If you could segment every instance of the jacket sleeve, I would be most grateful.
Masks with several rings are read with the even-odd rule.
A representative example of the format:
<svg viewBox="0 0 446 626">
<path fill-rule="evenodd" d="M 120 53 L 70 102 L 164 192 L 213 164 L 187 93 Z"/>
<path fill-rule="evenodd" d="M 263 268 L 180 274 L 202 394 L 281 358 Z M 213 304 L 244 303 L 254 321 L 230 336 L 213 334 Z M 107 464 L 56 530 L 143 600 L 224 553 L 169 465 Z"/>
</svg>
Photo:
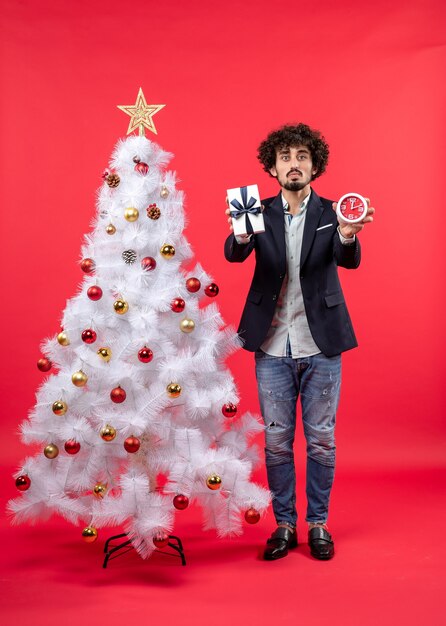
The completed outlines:
<svg viewBox="0 0 446 626">
<path fill-rule="evenodd" d="M 338 266 L 348 269 L 355 269 L 360 265 L 361 257 L 361 248 L 359 240 L 357 236 L 355 237 L 355 241 L 353 245 L 346 245 L 342 244 L 338 233 L 336 233 L 333 240 L 334 242 L 334 257 Z"/>
<path fill-rule="evenodd" d="M 234 235 L 230 234 L 225 242 L 224 248 L 225 258 L 230 262 L 243 262 L 251 253 L 254 248 L 255 244 L 255 235 L 252 235 L 251 240 L 246 244 L 238 244 Z"/>
</svg>

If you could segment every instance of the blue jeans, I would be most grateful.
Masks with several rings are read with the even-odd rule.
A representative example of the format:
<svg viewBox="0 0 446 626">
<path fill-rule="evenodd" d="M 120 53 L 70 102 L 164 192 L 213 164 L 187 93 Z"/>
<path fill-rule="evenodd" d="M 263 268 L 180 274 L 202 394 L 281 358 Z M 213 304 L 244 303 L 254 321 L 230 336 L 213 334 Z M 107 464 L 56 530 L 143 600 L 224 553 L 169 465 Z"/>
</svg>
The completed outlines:
<svg viewBox="0 0 446 626">
<path fill-rule="evenodd" d="M 297 520 L 295 501 L 296 482 L 293 447 L 296 423 L 296 405 L 300 393 L 303 425 L 307 449 L 306 493 L 307 497 L 307 522 L 323 523 L 327 522 L 329 501 L 334 476 L 335 460 L 335 419 L 339 398 L 341 375 L 341 356 L 330 357 L 320 354 L 305 358 L 275 357 L 258 350 L 255 355 L 257 383 L 261 410 L 265 425 L 265 455 L 269 487 L 273 495 L 273 509 L 277 524 L 285 523 L 295 528 Z"/>
</svg>

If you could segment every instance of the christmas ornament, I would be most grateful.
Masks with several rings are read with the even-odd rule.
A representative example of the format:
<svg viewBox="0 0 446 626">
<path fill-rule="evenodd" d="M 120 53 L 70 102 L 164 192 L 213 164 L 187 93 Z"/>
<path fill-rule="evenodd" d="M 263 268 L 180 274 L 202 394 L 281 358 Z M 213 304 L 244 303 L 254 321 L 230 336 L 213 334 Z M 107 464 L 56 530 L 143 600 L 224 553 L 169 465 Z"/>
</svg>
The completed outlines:
<svg viewBox="0 0 446 626">
<path fill-rule="evenodd" d="M 146 257 L 142 259 L 141 264 L 142 269 L 148 271 L 154 270 L 156 267 L 156 261 L 154 258 L 150 257 Z"/>
<path fill-rule="evenodd" d="M 85 542 L 88 543 L 92 543 L 96 541 L 98 536 L 98 532 L 96 528 L 92 527 L 87 527 L 82 530 L 82 536 Z"/>
<path fill-rule="evenodd" d="M 186 318 L 180 322 L 180 327 L 182 332 L 186 333 L 190 333 L 194 330 L 195 326 L 195 324 L 193 320 Z"/>
<path fill-rule="evenodd" d="M 159 208 L 157 207 L 156 203 L 152 203 L 154 204 L 150 204 L 148 208 L 146 209 L 147 215 L 150 219 L 155 220 L 159 219 L 161 212 Z"/>
<path fill-rule="evenodd" d="M 138 358 L 140 362 L 145 363 L 149 363 L 153 358 L 153 351 L 145 346 L 143 348 L 139 350 L 138 354 Z"/>
<path fill-rule="evenodd" d="M 161 247 L 160 251 L 161 255 L 166 259 L 168 259 L 172 258 L 175 254 L 175 249 L 173 245 L 169 244 L 165 244 Z"/>
<path fill-rule="evenodd" d="M 93 491 L 93 495 L 98 499 L 103 499 L 107 492 L 107 485 L 102 483 L 98 483 L 94 486 Z"/>
<path fill-rule="evenodd" d="M 125 210 L 124 215 L 125 219 L 129 222 L 133 222 L 137 220 L 139 216 L 139 210 L 133 207 L 130 207 Z"/>
<path fill-rule="evenodd" d="M 342 221 L 352 224 L 362 221 L 366 216 L 368 207 L 366 199 L 362 195 L 355 193 L 349 193 L 344 195 L 338 200 L 336 213 Z"/>
<path fill-rule="evenodd" d="M 219 292 L 219 287 L 214 283 L 212 283 L 207 286 L 206 286 L 204 290 L 205 294 L 209 297 L 213 297 L 217 296 Z"/>
<path fill-rule="evenodd" d="M 181 298 L 176 298 L 172 301 L 171 306 L 171 310 L 178 313 L 183 311 L 185 307 L 185 301 Z"/>
<path fill-rule="evenodd" d="M 112 356 L 112 352 L 110 348 L 106 347 L 102 347 L 98 349 L 97 353 L 104 362 L 108 363 L 110 360 Z"/>
<path fill-rule="evenodd" d="M 112 235 L 116 233 L 116 228 L 114 225 L 110 223 L 106 228 L 106 233 L 110 235 Z"/>
<path fill-rule="evenodd" d="M 31 484 L 31 481 L 28 475 L 22 475 L 17 478 L 15 482 L 16 486 L 19 491 L 24 491 L 28 490 Z"/>
<path fill-rule="evenodd" d="M 90 258 L 86 258 L 81 261 L 80 265 L 81 269 L 83 272 L 88 274 L 93 272 L 95 268 L 94 260 Z"/>
<path fill-rule="evenodd" d="M 186 280 L 186 287 L 189 292 L 194 293 L 198 291 L 201 287 L 201 283 L 198 278 L 192 277 Z"/>
<path fill-rule="evenodd" d="M 245 516 L 244 516 L 247 523 L 251 524 L 255 524 L 259 522 L 260 518 L 260 514 L 256 509 L 252 508 L 250 508 L 245 512 Z"/>
<path fill-rule="evenodd" d="M 145 133 L 144 128 L 146 128 L 157 135 L 157 133 L 152 117 L 165 106 L 164 104 L 148 105 L 144 95 L 142 89 L 140 88 L 134 105 L 119 105 L 118 108 L 131 117 L 131 118 L 127 132 L 129 134 L 138 129 L 139 135 L 143 137 Z"/>
<path fill-rule="evenodd" d="M 182 494 L 179 494 L 174 497 L 173 502 L 174 507 L 178 510 L 183 510 L 187 508 L 189 504 L 189 500 L 188 497 Z"/>
<path fill-rule="evenodd" d="M 132 264 L 136 261 L 137 255 L 135 251 L 133 250 L 127 250 L 122 253 L 122 257 L 125 263 L 128 264 Z"/>
<path fill-rule="evenodd" d="M 50 370 L 52 366 L 52 362 L 48 359 L 44 357 L 41 357 L 37 362 L 37 366 L 40 371 L 45 372 L 49 371 Z"/>
<path fill-rule="evenodd" d="M 169 191 L 165 185 L 163 185 L 161 189 L 160 194 L 161 198 L 166 199 L 169 195 Z"/>
<path fill-rule="evenodd" d="M 113 427 L 107 424 L 101 429 L 100 434 L 103 440 L 109 442 L 115 439 L 116 435 L 116 429 Z"/>
<path fill-rule="evenodd" d="M 65 346 L 69 345 L 70 343 L 66 332 L 65 331 L 61 331 L 57 336 L 57 340 L 60 345 Z"/>
<path fill-rule="evenodd" d="M 165 533 L 160 533 L 156 535 L 155 535 L 152 540 L 156 548 L 161 549 L 167 546 L 169 542 L 169 536 Z"/>
<path fill-rule="evenodd" d="M 222 481 L 220 477 L 218 475 L 214 474 L 210 476 L 209 476 L 206 481 L 207 487 L 212 490 L 217 490 L 221 488 Z"/>
<path fill-rule="evenodd" d="M 222 413 L 225 417 L 230 418 L 234 417 L 236 415 L 237 411 L 237 406 L 232 403 L 227 403 L 222 406 Z"/>
<path fill-rule="evenodd" d="M 52 408 L 53 413 L 54 413 L 59 416 L 64 415 L 67 411 L 68 408 L 66 403 L 62 400 L 58 400 L 53 403 Z"/>
<path fill-rule="evenodd" d="M 64 447 L 65 451 L 70 455 L 74 455 L 78 453 L 81 447 L 80 443 L 73 439 L 72 439 L 65 441 Z"/>
<path fill-rule="evenodd" d="M 172 398 L 176 398 L 180 396 L 182 390 L 181 386 L 177 383 L 170 383 L 166 388 L 168 395 Z"/>
<path fill-rule="evenodd" d="M 127 302 L 123 300 L 118 300 L 114 302 L 114 308 L 115 312 L 121 315 L 125 314 L 129 310 L 129 306 Z"/>
<path fill-rule="evenodd" d="M 45 457 L 49 459 L 53 459 L 57 457 L 59 453 L 59 449 L 58 449 L 57 445 L 51 443 L 47 445 L 44 449 L 44 453 Z"/>
<path fill-rule="evenodd" d="M 97 301 L 101 299 L 103 294 L 102 290 L 99 286 L 95 285 L 88 288 L 87 293 L 88 298 L 92 300 L 93 301 Z"/>
<path fill-rule="evenodd" d="M 80 370 L 72 374 L 72 380 L 73 384 L 77 387 L 84 387 L 88 380 L 88 376 L 81 370 Z"/>
<path fill-rule="evenodd" d="M 116 188 L 119 184 L 120 182 L 120 178 L 118 174 L 114 173 L 109 173 L 105 178 L 107 185 L 112 188 Z"/>
<path fill-rule="evenodd" d="M 149 170 L 149 166 L 146 163 L 142 162 L 138 162 L 135 166 L 134 170 L 140 174 L 142 175 L 146 175 L 147 174 Z"/>
<path fill-rule="evenodd" d="M 139 450 L 140 446 L 140 441 L 137 437 L 131 436 L 127 438 L 126 438 L 124 442 L 124 447 L 127 452 L 131 453 L 135 453 Z"/>
<path fill-rule="evenodd" d="M 126 391 L 119 386 L 115 388 L 110 392 L 110 397 L 113 402 L 116 403 L 120 403 L 124 402 L 126 398 Z"/>
<path fill-rule="evenodd" d="M 97 335 L 95 331 L 91 329 L 86 329 L 82 332 L 81 337 L 82 339 L 85 343 L 90 344 L 94 343 L 96 341 Z"/>
</svg>

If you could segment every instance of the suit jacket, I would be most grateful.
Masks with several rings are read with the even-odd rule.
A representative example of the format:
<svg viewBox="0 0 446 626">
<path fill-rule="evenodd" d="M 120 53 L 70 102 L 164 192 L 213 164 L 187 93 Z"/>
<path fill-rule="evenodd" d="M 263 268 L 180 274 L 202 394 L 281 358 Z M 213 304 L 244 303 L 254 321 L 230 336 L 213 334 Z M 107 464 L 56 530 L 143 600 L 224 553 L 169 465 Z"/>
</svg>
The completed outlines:
<svg viewBox="0 0 446 626">
<path fill-rule="evenodd" d="M 304 226 L 300 266 L 300 280 L 309 327 L 315 342 L 323 354 L 329 357 L 358 346 L 338 276 L 337 266 L 352 269 L 359 267 L 361 253 L 358 237 L 353 245 L 342 245 L 337 230 L 337 217 L 332 208 L 332 201 L 320 197 L 312 190 Z M 238 331 L 246 350 L 256 351 L 263 342 L 271 325 L 282 284 L 287 271 L 284 214 L 282 199 L 280 192 L 276 197 L 263 200 L 265 228 L 265 233 L 253 235 L 248 244 L 238 244 L 232 233 L 225 242 L 225 258 L 231 262 L 242 262 L 255 250 L 256 261 L 253 279 L 247 296 Z"/>
</svg>

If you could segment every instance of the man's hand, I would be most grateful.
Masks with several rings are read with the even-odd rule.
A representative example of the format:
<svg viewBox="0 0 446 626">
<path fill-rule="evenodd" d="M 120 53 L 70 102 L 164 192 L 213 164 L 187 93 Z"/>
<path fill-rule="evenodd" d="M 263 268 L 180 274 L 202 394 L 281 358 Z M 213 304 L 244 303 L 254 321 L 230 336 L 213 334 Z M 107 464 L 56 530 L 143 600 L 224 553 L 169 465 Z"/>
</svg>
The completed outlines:
<svg viewBox="0 0 446 626">
<path fill-rule="evenodd" d="M 346 238 L 351 238 L 363 229 L 366 223 L 373 222 L 373 216 L 375 212 L 374 208 L 370 206 L 370 198 L 365 198 L 368 205 L 367 214 L 362 221 L 352 224 L 346 222 L 338 218 L 339 228 L 341 235 Z M 336 213 L 337 203 L 333 202 L 333 209 Z"/>
</svg>

